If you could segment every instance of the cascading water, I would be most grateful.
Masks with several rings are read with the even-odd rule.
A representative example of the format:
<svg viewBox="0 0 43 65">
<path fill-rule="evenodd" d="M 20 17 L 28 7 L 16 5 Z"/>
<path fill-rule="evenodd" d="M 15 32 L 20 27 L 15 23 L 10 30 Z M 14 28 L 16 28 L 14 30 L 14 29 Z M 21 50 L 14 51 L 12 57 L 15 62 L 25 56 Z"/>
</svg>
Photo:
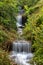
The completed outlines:
<svg viewBox="0 0 43 65">
<path fill-rule="evenodd" d="M 22 27 L 21 29 L 22 25 L 22 17 L 19 13 L 17 17 L 16 16 L 17 21 L 16 26 L 17 24 L 18 34 L 22 34 Z"/>
<path fill-rule="evenodd" d="M 31 51 L 31 43 L 29 42 L 23 41 L 25 40 L 21 40 L 19 41 L 13 42 L 13 51 L 17 53 L 21 53 L 19 52 L 24 53 L 22 52 L 30 53 Z"/>
<path fill-rule="evenodd" d="M 13 50 L 10 56 L 14 61 L 15 59 L 15 62 L 19 65 L 29 65 L 31 64 L 27 62 L 31 60 L 30 59 L 34 56 L 33 55 L 31 52 L 31 42 L 30 41 L 28 42 L 24 40 L 20 39 L 22 40 L 18 40 L 14 42 L 13 43 Z M 17 25 L 16 23 L 18 30 L 19 31 L 17 31 L 19 36 L 23 35 L 22 34 L 22 26 L 23 28 L 22 21 L 22 15 L 20 14 L 19 13 L 16 19 L 17 19 Z"/>
</svg>

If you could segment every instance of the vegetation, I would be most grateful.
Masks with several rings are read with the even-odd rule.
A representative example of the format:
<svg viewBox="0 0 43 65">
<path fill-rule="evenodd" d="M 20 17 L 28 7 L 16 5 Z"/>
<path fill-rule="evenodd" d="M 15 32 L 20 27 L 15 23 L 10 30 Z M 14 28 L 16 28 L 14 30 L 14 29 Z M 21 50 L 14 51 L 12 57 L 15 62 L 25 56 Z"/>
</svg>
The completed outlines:
<svg viewBox="0 0 43 65">
<path fill-rule="evenodd" d="M 35 55 L 32 60 L 34 62 L 36 62 L 36 65 L 43 65 L 43 0 L 0 0 L 0 48 L 1 48 L 5 47 L 3 48 L 6 50 L 6 42 L 10 41 L 11 42 L 16 39 L 17 39 L 17 35 L 16 30 L 17 32 L 16 21 L 16 16 L 19 10 L 18 11 L 19 7 L 18 9 L 19 6 L 23 7 L 25 11 L 24 15 L 28 16 L 27 17 L 27 21 L 26 22 L 28 23 L 25 23 L 25 26 L 23 30 L 23 37 L 27 40 L 31 40 L 32 42 L 32 51 L 34 54 Z M 6 56 L 8 56 L 6 54 L 8 53 L 5 53 L 5 51 L 3 51 L 0 49 L 0 65 L 10 65 L 10 61 L 8 60 Z"/>
<path fill-rule="evenodd" d="M 0 65 L 11 65 L 9 59 L 8 60 L 8 55 L 5 51 L 1 50 L 2 49 L 6 50 L 10 50 L 8 48 L 6 49 L 7 45 L 10 47 L 9 44 L 10 43 L 18 37 L 17 36 L 16 29 L 17 31 L 16 22 L 16 18 L 15 17 L 18 10 L 16 6 L 16 2 L 15 4 L 16 0 L 0 0 L 0 48 L 1 48 L 0 51 Z M 11 45 L 12 44 L 10 44 L 10 45 Z"/>
<path fill-rule="evenodd" d="M 26 13 L 28 17 L 27 22 L 23 31 L 25 33 L 23 35 L 25 39 L 33 41 L 32 42 L 32 52 L 33 50 L 35 57 L 34 55 L 33 61 L 36 62 L 36 65 L 43 65 L 43 2 L 42 4 L 43 1 L 41 0 L 38 2 L 36 2 L 38 3 L 33 6 L 29 8 L 28 6 L 25 6 Z"/>
<path fill-rule="evenodd" d="M 4 43 L 8 40 L 12 40 L 16 38 L 16 30 L 14 29 L 17 29 L 16 24 L 16 18 L 15 17 L 18 10 L 16 6 L 16 4 L 14 0 L 0 0 L 0 44 L 4 42 Z M 13 34 L 14 34 L 14 35 L 13 36 Z"/>
<path fill-rule="evenodd" d="M 11 63 L 9 59 L 8 60 L 8 56 L 7 52 L 4 51 L 0 49 L 1 50 L 0 53 L 0 65 L 11 65 Z"/>
</svg>

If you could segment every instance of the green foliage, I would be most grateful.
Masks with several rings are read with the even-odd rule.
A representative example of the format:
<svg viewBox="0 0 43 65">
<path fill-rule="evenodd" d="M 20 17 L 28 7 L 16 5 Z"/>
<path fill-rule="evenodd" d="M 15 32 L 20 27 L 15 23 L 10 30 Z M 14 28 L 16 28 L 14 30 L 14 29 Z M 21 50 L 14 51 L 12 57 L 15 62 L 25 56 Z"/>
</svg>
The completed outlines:
<svg viewBox="0 0 43 65">
<path fill-rule="evenodd" d="M 16 23 L 16 18 L 15 17 L 18 11 L 16 0 L 0 0 L 0 44 L 3 46 L 1 43 L 4 43 L 8 40 L 12 40 L 13 37 L 15 40 L 16 35 L 15 31 L 17 30 Z M 14 32 L 11 31 L 14 30 Z"/>
<path fill-rule="evenodd" d="M 0 65 L 11 65 L 11 63 L 9 59 L 8 60 L 8 56 L 7 52 L 4 52 L 4 51 L 0 49 Z"/>
<path fill-rule="evenodd" d="M 3 1 L 4 0 L 0 1 L 0 24 L 2 24 L 6 27 L 5 28 L 9 29 L 12 28 L 16 29 L 16 25 L 15 14 L 17 12 L 17 8 L 15 2 L 11 0 L 5 0 Z"/>
<path fill-rule="evenodd" d="M 7 36 L 5 32 L 1 30 L 0 31 L 0 43 L 5 41 L 7 38 Z"/>
<path fill-rule="evenodd" d="M 19 0 L 18 3 L 18 5 L 22 6 L 26 5 L 30 6 L 29 7 L 34 5 L 40 0 Z"/>
<path fill-rule="evenodd" d="M 43 65 L 43 7 L 42 3 L 43 1 L 41 0 L 40 0 L 37 6 L 37 3 L 35 6 L 28 8 L 28 6 L 25 7 L 26 14 L 28 15 L 28 19 L 26 20 L 29 22 L 27 22 L 23 31 L 24 32 L 23 35 L 25 39 L 33 41 L 32 42 L 32 51 L 33 51 L 35 56 L 33 58 L 33 62 L 36 62 L 36 65 Z M 40 3 L 40 4 L 39 5 L 39 3 Z"/>
</svg>

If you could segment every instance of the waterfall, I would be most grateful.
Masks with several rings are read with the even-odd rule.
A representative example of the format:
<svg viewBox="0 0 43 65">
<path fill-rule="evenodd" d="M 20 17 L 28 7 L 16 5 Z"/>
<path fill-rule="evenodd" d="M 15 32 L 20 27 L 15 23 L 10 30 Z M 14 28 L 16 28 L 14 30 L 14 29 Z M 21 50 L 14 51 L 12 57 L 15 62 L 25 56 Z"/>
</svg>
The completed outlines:
<svg viewBox="0 0 43 65">
<path fill-rule="evenodd" d="M 18 34 L 22 34 L 22 27 L 21 29 L 22 25 L 22 17 L 19 13 L 17 17 L 16 16 L 17 21 L 16 26 L 17 24 Z"/>
<path fill-rule="evenodd" d="M 30 53 L 31 51 L 31 43 L 23 40 L 21 40 L 19 41 L 13 42 L 13 51 L 20 53 L 21 52 L 22 53 L 23 52 Z M 22 42 L 21 43 L 21 41 L 22 41 Z"/>
<path fill-rule="evenodd" d="M 18 22 L 17 21 L 17 26 L 22 26 L 22 17 L 19 13 L 17 17 L 18 18 L 16 18 Z"/>
<path fill-rule="evenodd" d="M 31 52 L 31 42 L 29 40 L 28 42 L 24 40 L 20 39 L 22 40 L 17 40 L 13 42 L 13 49 L 10 55 L 10 59 L 11 57 L 13 61 L 14 59 L 15 61 L 18 65 L 30 65 L 30 63 L 26 63 L 29 61 L 30 61 L 30 60 L 33 56 L 33 54 Z M 20 12 L 16 18 L 17 19 L 17 23 L 16 23 L 18 31 L 17 31 L 19 36 L 21 37 L 22 33 L 23 33 L 22 30 L 23 27 L 22 22 L 22 14 Z"/>
</svg>

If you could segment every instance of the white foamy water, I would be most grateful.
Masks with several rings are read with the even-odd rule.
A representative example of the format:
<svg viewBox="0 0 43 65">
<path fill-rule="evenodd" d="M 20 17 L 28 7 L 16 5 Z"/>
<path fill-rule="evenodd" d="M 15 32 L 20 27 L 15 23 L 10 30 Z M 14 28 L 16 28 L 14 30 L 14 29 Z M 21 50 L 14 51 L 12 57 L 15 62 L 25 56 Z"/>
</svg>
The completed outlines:
<svg viewBox="0 0 43 65">
<path fill-rule="evenodd" d="M 10 58 L 14 61 L 16 62 L 14 63 L 17 63 L 19 65 L 30 65 L 32 64 L 28 63 L 31 59 L 33 56 L 33 54 L 31 53 L 25 53 L 27 52 L 19 53 L 14 53 L 14 50 L 11 56 L 10 54 Z"/>
<path fill-rule="evenodd" d="M 17 64 L 22 65 L 30 65 L 30 63 L 28 63 L 33 56 L 32 53 L 27 53 L 29 54 L 25 53 L 22 53 L 24 54 L 20 53 L 18 54 L 17 55 L 15 60 Z"/>
<path fill-rule="evenodd" d="M 22 27 L 22 16 L 19 14 L 16 18 L 17 19 L 17 23 L 16 24 L 18 29 L 21 25 Z"/>
</svg>

